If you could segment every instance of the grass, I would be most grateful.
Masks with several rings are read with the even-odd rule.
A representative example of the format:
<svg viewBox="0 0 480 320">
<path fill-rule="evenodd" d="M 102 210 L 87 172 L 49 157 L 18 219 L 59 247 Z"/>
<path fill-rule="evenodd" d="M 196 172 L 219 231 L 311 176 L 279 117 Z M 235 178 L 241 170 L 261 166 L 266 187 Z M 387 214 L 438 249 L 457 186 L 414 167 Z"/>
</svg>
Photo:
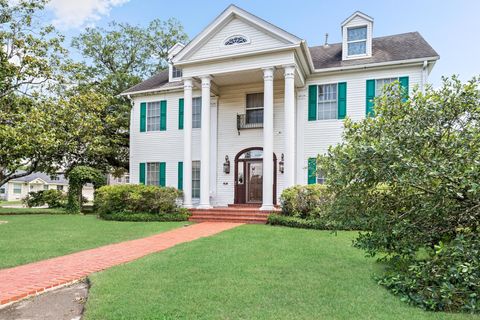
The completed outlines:
<svg viewBox="0 0 480 320">
<path fill-rule="evenodd" d="M 327 231 L 306 230 L 256 225 L 246 225 L 214 236 L 183 244 L 125 265 L 119 266 L 91 276 L 92 285 L 86 308 L 85 320 L 132 319 L 479 319 L 472 316 L 460 314 L 430 313 L 408 305 L 392 295 L 373 280 L 373 274 L 381 272 L 381 266 L 372 259 L 365 258 L 363 252 L 350 246 L 356 232 L 339 232 L 337 236 Z"/>
<path fill-rule="evenodd" d="M 22 203 L 22 201 L 21 200 L 13 201 L 8 201 L 0 200 L 0 207 L 7 205 L 21 205 Z"/>
<path fill-rule="evenodd" d="M 9 215 L 26 215 L 53 214 L 64 214 L 66 213 L 64 209 L 58 208 L 26 208 L 28 207 L 22 208 L 4 208 L 0 207 L 0 216 Z"/>
<path fill-rule="evenodd" d="M 0 268 L 5 268 L 62 255 L 107 244 L 144 237 L 182 226 L 186 222 L 151 222 L 147 223 L 137 222 L 125 222 L 105 221 L 98 219 L 94 216 L 70 215 L 19 215 L 15 216 L 0 216 L 0 220 L 9 222 L 0 226 Z"/>
</svg>

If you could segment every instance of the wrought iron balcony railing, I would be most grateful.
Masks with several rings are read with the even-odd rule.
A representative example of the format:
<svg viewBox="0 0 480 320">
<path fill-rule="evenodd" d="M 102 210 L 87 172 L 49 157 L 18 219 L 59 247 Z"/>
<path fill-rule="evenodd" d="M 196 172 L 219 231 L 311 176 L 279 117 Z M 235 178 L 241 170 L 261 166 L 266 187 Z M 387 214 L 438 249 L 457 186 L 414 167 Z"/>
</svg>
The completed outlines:
<svg viewBox="0 0 480 320">
<path fill-rule="evenodd" d="M 260 122 L 260 121 L 251 122 L 247 121 L 247 119 L 246 114 L 237 114 L 237 129 L 239 132 L 240 134 L 240 130 L 244 129 L 248 129 L 263 128 L 263 121 Z"/>
</svg>

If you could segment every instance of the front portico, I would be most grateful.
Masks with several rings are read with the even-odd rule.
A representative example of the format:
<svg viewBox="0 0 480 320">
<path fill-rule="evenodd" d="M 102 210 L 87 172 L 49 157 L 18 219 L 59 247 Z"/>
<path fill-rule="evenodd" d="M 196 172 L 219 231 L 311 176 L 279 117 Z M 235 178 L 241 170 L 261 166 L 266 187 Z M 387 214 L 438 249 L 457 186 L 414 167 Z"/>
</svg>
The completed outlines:
<svg viewBox="0 0 480 320">
<path fill-rule="evenodd" d="M 261 147 L 263 151 L 260 168 L 258 161 L 243 170 L 252 169 L 262 170 L 261 185 L 261 193 L 256 189 L 256 195 L 261 197 L 261 210 L 272 211 L 278 197 L 276 190 L 278 173 L 282 189 L 295 184 L 296 158 L 295 134 L 296 126 L 295 96 L 296 88 L 305 86 L 305 70 L 308 64 L 297 57 L 303 56 L 306 48 L 302 40 L 232 5 L 220 15 L 216 20 L 185 47 L 181 47 L 173 54 L 172 63 L 177 69 L 181 69 L 184 86 L 184 164 L 183 168 L 184 192 L 184 205 L 189 208 L 193 206 L 191 187 L 192 175 L 192 90 L 199 88 L 201 92 L 200 169 L 200 197 L 197 209 L 210 209 L 214 205 L 225 205 L 240 200 L 237 175 L 234 183 L 231 177 L 225 177 L 221 170 L 225 156 L 232 160 L 244 148 Z M 228 96 L 229 92 L 239 89 L 245 87 L 245 97 L 249 92 L 263 94 L 263 120 L 247 132 L 246 128 L 237 128 L 239 137 L 227 136 L 226 131 L 231 132 L 234 126 L 226 127 L 232 119 L 230 109 L 239 117 L 238 111 L 244 108 L 245 101 L 232 101 Z M 216 100 L 218 110 L 216 119 L 211 119 L 212 111 L 210 107 L 212 98 Z M 217 193 L 222 193 L 229 190 L 229 203 L 225 203 L 217 197 Z M 278 172 L 274 151 L 283 161 L 282 172 Z M 252 136 L 247 146 L 241 135 Z M 258 176 L 257 181 L 251 188 L 259 188 Z"/>
</svg>

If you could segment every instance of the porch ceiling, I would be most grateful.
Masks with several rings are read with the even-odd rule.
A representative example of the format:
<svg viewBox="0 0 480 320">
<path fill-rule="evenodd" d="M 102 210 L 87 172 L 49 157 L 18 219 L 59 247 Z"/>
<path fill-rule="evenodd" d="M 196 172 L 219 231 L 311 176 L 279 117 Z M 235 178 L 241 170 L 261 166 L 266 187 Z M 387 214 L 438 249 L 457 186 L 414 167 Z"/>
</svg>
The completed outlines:
<svg viewBox="0 0 480 320">
<path fill-rule="evenodd" d="M 218 86 L 225 86 L 241 84 L 256 83 L 263 82 L 263 70 L 259 69 L 254 69 L 256 70 L 241 71 L 229 73 L 216 74 L 212 75 L 212 81 Z M 275 69 L 274 76 L 274 80 L 284 80 L 284 72 L 283 68 Z M 298 83 L 297 80 L 298 75 L 296 73 L 296 83 Z"/>
</svg>

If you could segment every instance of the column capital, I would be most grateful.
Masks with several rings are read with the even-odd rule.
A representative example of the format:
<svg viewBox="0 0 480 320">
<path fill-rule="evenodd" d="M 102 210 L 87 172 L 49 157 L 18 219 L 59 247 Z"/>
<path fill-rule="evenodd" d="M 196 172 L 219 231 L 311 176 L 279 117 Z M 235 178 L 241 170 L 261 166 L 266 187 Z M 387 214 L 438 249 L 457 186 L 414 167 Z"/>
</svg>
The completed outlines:
<svg viewBox="0 0 480 320">
<path fill-rule="evenodd" d="M 267 68 L 262 68 L 263 72 L 263 77 L 265 81 L 273 81 L 274 72 L 275 68 L 273 67 L 265 67 Z"/>
<path fill-rule="evenodd" d="M 213 78 L 209 75 L 205 75 L 200 77 L 201 79 L 202 87 L 207 88 L 209 88 L 211 84 L 211 79 Z"/>
<path fill-rule="evenodd" d="M 285 65 L 284 67 L 283 65 L 284 71 L 284 77 L 287 78 L 294 78 L 296 69 L 295 65 Z"/>
<path fill-rule="evenodd" d="M 192 78 L 184 78 L 183 80 L 184 84 L 184 88 L 187 89 L 192 89 L 193 87 L 193 85 Z"/>
</svg>

